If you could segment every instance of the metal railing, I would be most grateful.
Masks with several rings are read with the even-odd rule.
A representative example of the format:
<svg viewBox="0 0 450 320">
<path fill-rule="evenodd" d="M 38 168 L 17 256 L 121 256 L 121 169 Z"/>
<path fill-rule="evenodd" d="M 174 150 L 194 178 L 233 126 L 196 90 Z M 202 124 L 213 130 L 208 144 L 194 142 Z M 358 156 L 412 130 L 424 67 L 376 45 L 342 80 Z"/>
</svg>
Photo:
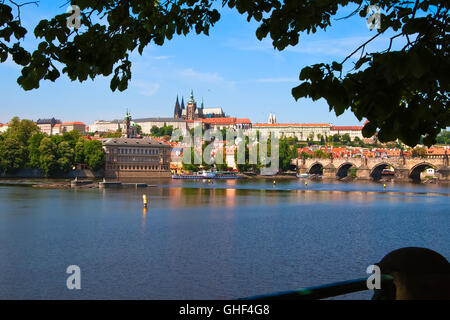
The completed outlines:
<svg viewBox="0 0 450 320">
<path fill-rule="evenodd" d="M 359 278 L 361 279 L 356 279 L 338 282 L 317 286 L 310 287 L 294 290 L 267 294 L 242 298 L 239 300 L 309 300 L 322 299 L 347 294 L 362 291 L 369 290 L 367 286 L 367 278 Z M 393 281 L 393 277 L 389 275 L 381 275 L 381 287 L 391 285 Z"/>
</svg>

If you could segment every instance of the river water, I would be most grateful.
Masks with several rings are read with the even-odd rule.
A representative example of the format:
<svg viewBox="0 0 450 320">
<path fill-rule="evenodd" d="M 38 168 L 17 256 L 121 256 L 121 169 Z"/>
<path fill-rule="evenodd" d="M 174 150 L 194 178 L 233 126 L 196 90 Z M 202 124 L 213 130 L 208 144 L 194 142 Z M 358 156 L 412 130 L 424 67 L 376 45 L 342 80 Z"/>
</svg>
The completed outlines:
<svg viewBox="0 0 450 320">
<path fill-rule="evenodd" d="M 309 182 L 307 187 L 302 180 L 278 181 L 276 185 L 267 180 L 217 181 L 213 184 L 200 181 L 155 180 L 156 187 L 133 189 L 48 189 L 0 185 L 0 299 L 231 299 L 293 289 L 368 276 L 365 269 L 394 249 L 407 246 L 429 247 L 450 259 L 449 213 L 450 190 L 447 186 L 388 183 L 386 189 L 378 183 L 335 183 Z M 66 267 L 77 264 L 81 271 L 81 290 L 68 290 Z M 340 297 L 347 299 L 366 299 L 371 297 L 370 291 Z M 147 211 L 142 206 L 143 193 L 150 201 Z"/>
</svg>

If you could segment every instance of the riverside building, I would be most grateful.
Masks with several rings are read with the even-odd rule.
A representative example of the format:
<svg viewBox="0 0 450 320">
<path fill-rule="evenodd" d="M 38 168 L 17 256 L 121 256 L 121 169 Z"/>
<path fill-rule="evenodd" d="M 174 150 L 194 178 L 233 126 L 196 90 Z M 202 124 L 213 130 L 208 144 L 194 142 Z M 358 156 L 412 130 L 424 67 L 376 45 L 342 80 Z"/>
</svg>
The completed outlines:
<svg viewBox="0 0 450 320">
<path fill-rule="evenodd" d="M 104 139 L 102 142 L 106 155 L 105 172 L 105 177 L 114 179 L 129 178 L 143 178 L 166 177 L 170 177 L 170 151 L 171 147 L 166 143 L 148 138 L 136 138 L 135 131 L 131 123 L 131 117 L 128 113 L 124 120 L 124 124 L 125 132 L 123 138 L 116 138 Z"/>
</svg>

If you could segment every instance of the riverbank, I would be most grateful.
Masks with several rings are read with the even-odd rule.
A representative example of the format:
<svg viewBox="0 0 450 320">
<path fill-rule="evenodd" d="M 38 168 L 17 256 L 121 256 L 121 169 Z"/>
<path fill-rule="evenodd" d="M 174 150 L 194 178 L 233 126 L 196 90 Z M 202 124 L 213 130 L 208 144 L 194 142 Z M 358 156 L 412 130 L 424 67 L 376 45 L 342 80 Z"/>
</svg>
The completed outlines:
<svg viewBox="0 0 450 320">
<path fill-rule="evenodd" d="M 401 181 L 397 181 L 390 179 L 383 179 L 375 181 L 371 180 L 363 180 L 348 176 L 340 179 L 328 178 L 310 179 L 298 178 L 294 175 L 288 174 L 281 174 L 272 176 L 254 175 L 247 175 L 243 174 L 241 179 L 236 180 L 252 182 L 257 181 L 262 181 L 271 183 L 275 181 L 284 183 L 290 181 L 305 181 L 329 183 L 343 183 L 348 184 L 369 183 L 381 184 L 386 183 L 400 185 L 404 184 L 427 185 L 441 185 L 445 187 L 450 186 L 450 183 L 446 181 L 440 181 L 436 179 L 429 180 L 425 180 L 418 182 L 408 181 L 410 182 Z M 60 189 L 88 189 L 99 188 L 103 181 L 102 179 L 77 179 L 78 183 L 74 183 L 74 179 L 61 178 L 57 179 L 50 179 L 36 178 L 32 179 L 20 178 L 0 178 L 0 186 L 27 186 L 35 188 Z M 120 179 L 121 187 L 126 187 L 144 184 L 148 186 L 169 185 L 175 180 L 168 178 L 156 178 L 136 179 Z M 109 183 L 117 183 L 117 180 L 105 180 Z M 184 180 L 187 181 L 202 181 L 202 179 L 197 180 Z M 232 179 L 230 181 L 237 181 Z"/>
<path fill-rule="evenodd" d="M 297 179 L 296 175 L 284 174 L 279 174 L 270 176 L 262 175 L 247 175 L 243 174 L 243 178 L 250 179 L 257 179 L 276 180 L 286 180 L 290 179 L 293 180 Z"/>
<path fill-rule="evenodd" d="M 74 188 L 71 185 L 71 179 L 53 179 L 49 180 L 43 179 L 0 179 L 0 186 L 26 186 L 36 188 L 62 189 L 67 189 Z M 98 182 L 93 182 L 75 186 L 75 188 L 98 188 Z"/>
</svg>

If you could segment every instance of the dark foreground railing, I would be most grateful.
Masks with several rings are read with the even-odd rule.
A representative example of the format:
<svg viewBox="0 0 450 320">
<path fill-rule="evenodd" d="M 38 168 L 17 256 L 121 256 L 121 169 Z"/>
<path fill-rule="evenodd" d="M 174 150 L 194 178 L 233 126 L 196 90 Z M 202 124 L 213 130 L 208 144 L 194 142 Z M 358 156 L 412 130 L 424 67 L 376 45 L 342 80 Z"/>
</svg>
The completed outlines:
<svg viewBox="0 0 450 320">
<path fill-rule="evenodd" d="M 367 285 L 367 278 L 361 278 L 352 280 L 338 282 L 295 290 L 274 293 L 243 298 L 240 300 L 307 300 L 320 299 L 332 297 L 355 292 L 368 290 Z M 381 288 L 392 283 L 393 277 L 389 275 L 381 275 Z"/>
</svg>

